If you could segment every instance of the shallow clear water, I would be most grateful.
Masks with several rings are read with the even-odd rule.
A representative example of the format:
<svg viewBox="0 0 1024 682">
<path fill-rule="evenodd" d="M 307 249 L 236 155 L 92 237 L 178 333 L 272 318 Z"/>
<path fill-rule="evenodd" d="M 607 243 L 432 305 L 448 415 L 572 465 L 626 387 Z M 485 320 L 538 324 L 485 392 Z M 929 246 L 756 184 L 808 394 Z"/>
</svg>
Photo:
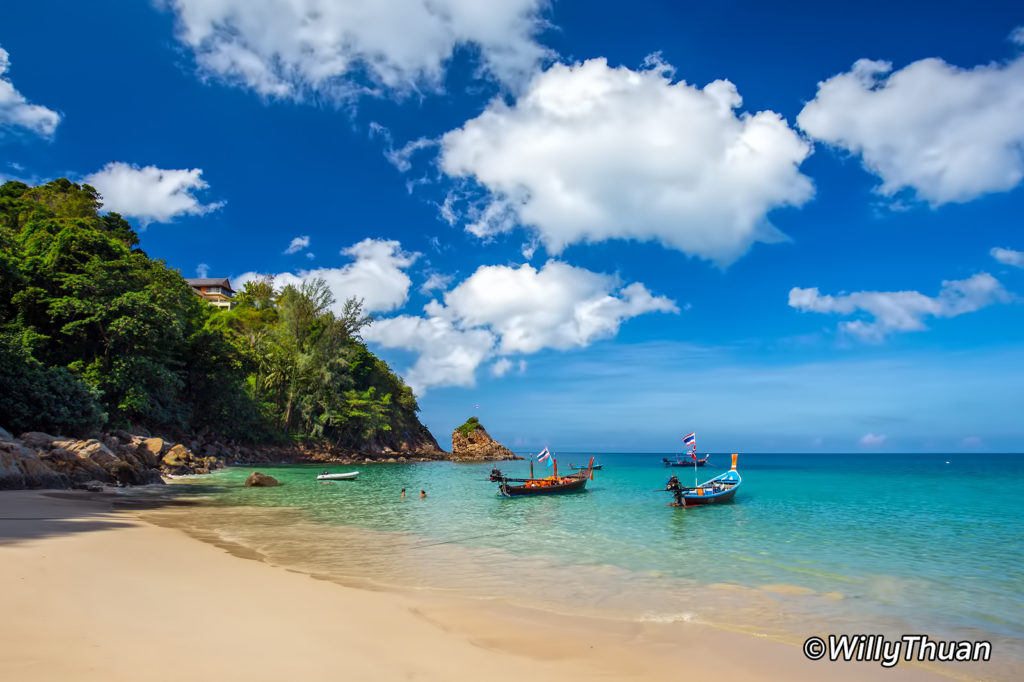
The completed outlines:
<svg viewBox="0 0 1024 682">
<path fill-rule="evenodd" d="M 504 500 L 486 478 L 492 465 L 447 463 L 329 466 L 330 471 L 361 470 L 358 480 L 320 484 L 314 477 L 324 466 L 259 467 L 282 482 L 280 488 L 243 488 L 250 467 L 187 480 L 164 491 L 205 500 L 202 514 L 187 514 L 191 530 L 262 553 L 269 561 L 326 576 L 404 587 L 455 590 L 472 596 L 645 620 L 700 620 L 781 637 L 799 638 L 815 632 L 929 632 L 937 635 L 993 638 L 999 653 L 1024 659 L 1024 455 L 740 455 L 743 482 L 734 503 L 691 509 L 670 508 L 668 493 L 655 492 L 673 471 L 687 484 L 693 469 L 664 469 L 660 454 L 597 454 L 603 468 L 584 493 Z M 724 471 L 730 456 L 716 453 L 698 475 L 703 480 Z M 528 462 L 498 463 L 510 476 L 526 475 Z M 585 463 L 589 454 L 560 455 L 560 465 Z"/>
</svg>

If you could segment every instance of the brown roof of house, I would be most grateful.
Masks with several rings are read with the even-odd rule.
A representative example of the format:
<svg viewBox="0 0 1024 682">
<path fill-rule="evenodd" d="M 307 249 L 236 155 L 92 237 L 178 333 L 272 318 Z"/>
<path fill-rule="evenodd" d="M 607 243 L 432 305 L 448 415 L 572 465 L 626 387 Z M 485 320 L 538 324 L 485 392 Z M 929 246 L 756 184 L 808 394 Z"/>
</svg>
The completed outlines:
<svg viewBox="0 0 1024 682">
<path fill-rule="evenodd" d="M 216 286 L 224 288 L 230 292 L 235 293 L 230 284 L 229 279 L 225 278 L 190 278 L 185 281 L 194 288 Z"/>
</svg>

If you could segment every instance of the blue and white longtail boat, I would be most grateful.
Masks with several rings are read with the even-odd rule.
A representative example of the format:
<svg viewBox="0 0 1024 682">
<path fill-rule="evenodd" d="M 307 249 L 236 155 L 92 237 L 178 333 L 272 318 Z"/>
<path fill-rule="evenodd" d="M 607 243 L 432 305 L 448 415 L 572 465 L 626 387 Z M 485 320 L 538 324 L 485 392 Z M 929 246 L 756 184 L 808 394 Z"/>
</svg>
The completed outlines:
<svg viewBox="0 0 1024 682">
<path fill-rule="evenodd" d="M 690 488 L 682 487 L 677 480 L 665 488 L 676 495 L 672 506 L 691 507 L 732 501 L 742 480 L 737 470 L 737 464 L 738 454 L 733 453 L 732 458 L 732 465 L 730 470 L 722 474 Z"/>
</svg>

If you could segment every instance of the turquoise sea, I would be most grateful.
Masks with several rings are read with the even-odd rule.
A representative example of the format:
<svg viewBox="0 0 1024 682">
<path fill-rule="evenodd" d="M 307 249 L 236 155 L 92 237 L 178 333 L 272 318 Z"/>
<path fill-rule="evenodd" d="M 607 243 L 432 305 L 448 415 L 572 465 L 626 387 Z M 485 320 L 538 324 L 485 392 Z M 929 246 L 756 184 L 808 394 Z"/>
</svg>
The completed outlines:
<svg viewBox="0 0 1024 682">
<path fill-rule="evenodd" d="M 324 466 L 262 466 L 258 469 L 281 480 L 280 488 L 252 489 L 242 485 L 252 468 L 237 467 L 142 494 L 184 496 L 202 504 L 202 514 L 163 508 L 149 513 L 155 521 L 177 524 L 202 537 L 262 555 L 269 562 L 351 583 L 407 589 L 455 591 L 469 596 L 556 610 L 646 621 L 697 621 L 793 641 L 818 633 L 928 633 L 936 636 L 992 640 L 996 657 L 1024 663 L 1024 456 L 1000 454 L 925 454 L 875 455 L 741 454 L 738 465 L 744 481 L 733 503 L 690 509 L 670 508 L 668 493 L 654 491 L 675 471 L 686 484 L 694 469 L 665 469 L 660 454 L 596 454 L 603 468 L 583 493 L 532 498 L 501 499 L 487 477 L 492 464 L 425 463 L 328 466 L 332 472 L 361 470 L 358 480 L 322 484 L 314 478 Z M 701 481 L 727 469 L 729 454 L 713 453 L 710 465 L 697 471 Z M 587 462 L 588 453 L 559 453 L 560 468 Z M 525 476 L 529 462 L 497 463 L 511 476 Z"/>
</svg>

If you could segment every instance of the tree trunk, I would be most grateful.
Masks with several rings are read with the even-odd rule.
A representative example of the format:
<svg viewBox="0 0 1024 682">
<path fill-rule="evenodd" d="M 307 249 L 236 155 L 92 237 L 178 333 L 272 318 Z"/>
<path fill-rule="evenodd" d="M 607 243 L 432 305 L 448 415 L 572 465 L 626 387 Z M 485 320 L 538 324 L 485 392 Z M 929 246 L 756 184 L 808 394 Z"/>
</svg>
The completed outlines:
<svg viewBox="0 0 1024 682">
<path fill-rule="evenodd" d="M 289 430 L 294 392 L 293 388 L 289 388 L 288 392 L 288 396 L 284 418 L 284 428 L 286 432 Z"/>
</svg>

